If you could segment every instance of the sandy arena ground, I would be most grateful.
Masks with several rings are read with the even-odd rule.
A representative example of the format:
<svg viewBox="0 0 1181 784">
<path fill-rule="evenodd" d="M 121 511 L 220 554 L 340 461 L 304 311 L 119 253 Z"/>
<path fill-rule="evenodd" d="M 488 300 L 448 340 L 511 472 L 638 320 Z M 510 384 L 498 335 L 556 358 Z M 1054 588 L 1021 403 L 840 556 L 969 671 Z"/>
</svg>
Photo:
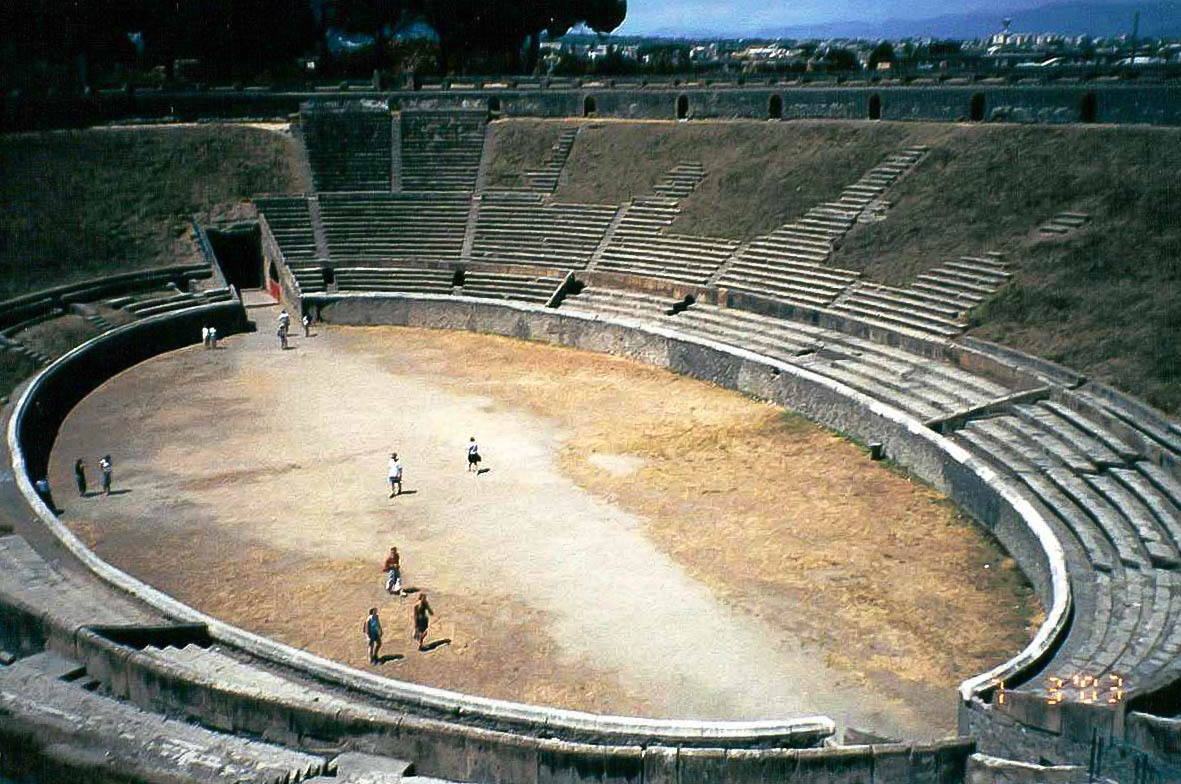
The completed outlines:
<svg viewBox="0 0 1181 784">
<path fill-rule="evenodd" d="M 276 308 L 252 310 L 260 332 L 226 339 L 216 353 L 194 347 L 151 360 L 115 378 L 80 404 L 64 424 L 49 473 L 66 522 L 107 560 L 196 607 L 251 630 L 390 677 L 505 699 L 610 713 L 670 717 L 765 718 L 825 713 L 845 725 L 917 739 L 955 733 L 954 684 L 1007 658 L 1027 641 L 1040 611 L 1012 562 L 935 492 L 868 460 L 860 448 L 769 405 L 629 361 L 486 336 L 407 329 L 319 327 L 279 352 L 273 332 Z M 400 547 L 408 585 L 428 593 L 436 613 L 428 639 L 443 643 L 423 654 L 411 642 L 410 599 L 385 595 L 379 565 L 391 544 Z M 71 495 L 73 459 L 86 458 L 95 487 L 98 455 L 114 456 L 116 495 L 80 499 Z M 385 662 L 369 666 L 361 630 L 368 606 L 379 606 L 386 631 Z M 405 495 L 389 500 L 385 458 L 397 449 L 406 467 Z M 466 472 L 467 440 L 477 436 L 488 472 Z"/>
</svg>

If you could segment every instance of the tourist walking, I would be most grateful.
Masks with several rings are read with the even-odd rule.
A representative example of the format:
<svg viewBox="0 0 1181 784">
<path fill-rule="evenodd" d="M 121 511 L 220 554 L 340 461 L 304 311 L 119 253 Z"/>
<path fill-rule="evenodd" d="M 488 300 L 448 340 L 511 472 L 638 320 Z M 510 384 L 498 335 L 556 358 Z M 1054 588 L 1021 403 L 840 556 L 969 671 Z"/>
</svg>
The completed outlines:
<svg viewBox="0 0 1181 784">
<path fill-rule="evenodd" d="M 111 456 L 108 454 L 100 458 L 98 463 L 100 470 L 100 485 L 103 496 L 109 496 L 111 492 L 112 472 L 112 467 Z"/>
<path fill-rule="evenodd" d="M 278 335 L 281 350 L 286 350 L 288 347 L 288 326 L 281 322 L 277 331 L 277 337 Z"/>
<path fill-rule="evenodd" d="M 400 570 L 400 556 L 396 547 L 391 547 L 383 565 L 383 570 L 387 575 L 385 587 L 387 592 L 392 595 L 404 596 L 405 592 L 403 588 Z"/>
<path fill-rule="evenodd" d="M 479 449 L 475 437 L 471 436 L 468 449 L 468 472 L 475 470 L 479 474 L 479 464 L 482 458 L 479 453 Z"/>
<path fill-rule="evenodd" d="M 208 326 L 203 326 L 201 331 L 203 348 L 210 349 L 210 330 Z"/>
<path fill-rule="evenodd" d="M 369 609 L 369 614 L 363 625 L 363 630 L 368 642 L 368 652 L 371 665 L 379 662 L 379 654 L 382 643 L 382 629 L 377 608 L 373 607 Z"/>
<path fill-rule="evenodd" d="M 217 344 L 218 336 L 217 331 L 215 327 L 210 327 L 208 332 L 209 340 L 209 348 L 215 350 L 217 349 Z"/>
<path fill-rule="evenodd" d="M 426 593 L 420 593 L 418 598 L 413 607 L 413 616 L 414 632 L 413 637 L 417 644 L 420 651 L 426 650 L 424 643 L 429 625 L 429 615 L 435 614 L 428 601 Z"/>
<path fill-rule="evenodd" d="M 388 465 L 388 477 L 391 489 L 390 499 L 402 493 L 402 487 L 403 467 L 396 452 L 390 454 Z"/>
<path fill-rule="evenodd" d="M 74 465 L 74 474 L 79 496 L 84 497 L 87 492 L 87 481 L 85 473 L 85 465 L 82 459 L 78 458 Z"/>
<path fill-rule="evenodd" d="M 305 338 L 310 337 L 310 328 L 311 320 L 308 314 L 304 314 L 301 319 L 302 324 Z"/>
</svg>

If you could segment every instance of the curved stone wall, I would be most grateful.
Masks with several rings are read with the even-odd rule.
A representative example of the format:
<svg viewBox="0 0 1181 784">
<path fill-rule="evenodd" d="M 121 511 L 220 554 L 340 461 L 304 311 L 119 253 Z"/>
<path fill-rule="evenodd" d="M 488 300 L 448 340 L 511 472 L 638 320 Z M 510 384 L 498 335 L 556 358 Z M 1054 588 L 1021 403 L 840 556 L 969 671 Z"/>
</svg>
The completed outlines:
<svg viewBox="0 0 1181 784">
<path fill-rule="evenodd" d="M 26 499 L 61 542 L 107 582 L 179 621 L 206 625 L 210 639 L 255 659 L 260 667 L 284 669 L 300 677 L 379 699 L 387 718 L 358 706 L 356 713 L 314 709 L 237 690 L 230 684 L 204 683 L 107 638 L 98 629 L 50 629 L 46 636 L 119 695 L 142 705 L 186 713 L 211 726 L 260 734 L 296 744 L 308 737 L 365 738 L 374 753 L 410 755 L 424 760 L 423 773 L 463 779 L 480 770 L 482 780 L 510 782 L 552 780 L 553 769 L 579 768 L 578 780 L 602 780 L 607 766 L 636 773 L 621 778 L 686 781 L 725 759 L 725 781 L 755 780 L 771 766 L 798 766 L 815 754 L 819 771 L 839 757 L 850 770 L 888 769 L 877 757 L 899 749 L 792 750 L 787 747 L 812 745 L 832 732 L 832 722 L 818 716 L 783 722 L 674 722 L 605 717 L 486 700 L 374 677 L 267 640 L 202 615 L 103 563 L 72 536 L 35 496 L 29 480 L 45 465 L 56 429 L 74 403 L 109 376 L 146 357 L 193 342 L 200 322 L 212 314 L 180 313 L 147 320 L 115 330 L 71 352 L 36 378 L 20 396 L 7 431 L 17 480 Z M 531 306 L 447 297 L 384 295 L 326 296 L 306 298 L 326 322 L 399 324 L 492 333 L 624 355 L 770 400 L 865 441 L 882 441 L 887 455 L 952 496 L 1004 543 L 1029 576 L 1050 614 L 1034 641 L 1009 662 L 962 685 L 965 700 L 988 691 L 993 678 L 1019 679 L 1049 651 L 1069 616 L 1069 593 L 1059 545 L 1038 517 L 995 474 L 953 444 L 892 409 L 821 377 L 743 350 Z M 906 746 L 906 769 L 927 753 L 963 760 L 973 744 L 950 744 L 937 750 Z M 714 753 L 692 754 L 693 746 L 716 747 Z"/>
</svg>

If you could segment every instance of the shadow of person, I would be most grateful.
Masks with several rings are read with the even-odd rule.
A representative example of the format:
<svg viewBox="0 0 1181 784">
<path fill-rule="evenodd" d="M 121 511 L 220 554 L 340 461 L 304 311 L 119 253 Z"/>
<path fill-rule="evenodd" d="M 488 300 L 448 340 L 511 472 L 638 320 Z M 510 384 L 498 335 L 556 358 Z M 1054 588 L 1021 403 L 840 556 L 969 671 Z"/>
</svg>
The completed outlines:
<svg viewBox="0 0 1181 784">
<path fill-rule="evenodd" d="M 481 468 L 476 471 L 477 475 L 481 475 L 490 472 L 491 468 Z"/>
<path fill-rule="evenodd" d="M 405 595 L 409 595 L 420 592 L 419 588 L 411 586 L 402 588 Z"/>
<path fill-rule="evenodd" d="M 440 647 L 451 643 L 451 638 L 442 638 L 430 642 L 420 648 L 421 652 L 430 652 Z"/>
<path fill-rule="evenodd" d="M 122 495 L 131 493 L 133 491 L 130 489 L 119 489 L 110 491 L 109 496 L 115 496 Z"/>
<path fill-rule="evenodd" d="M 398 496 L 407 495 L 413 495 L 419 492 L 416 490 L 404 490 L 397 494 Z"/>
<path fill-rule="evenodd" d="M 398 661 L 405 658 L 404 654 L 386 654 L 378 657 L 378 664 L 384 664 L 393 661 Z"/>
</svg>

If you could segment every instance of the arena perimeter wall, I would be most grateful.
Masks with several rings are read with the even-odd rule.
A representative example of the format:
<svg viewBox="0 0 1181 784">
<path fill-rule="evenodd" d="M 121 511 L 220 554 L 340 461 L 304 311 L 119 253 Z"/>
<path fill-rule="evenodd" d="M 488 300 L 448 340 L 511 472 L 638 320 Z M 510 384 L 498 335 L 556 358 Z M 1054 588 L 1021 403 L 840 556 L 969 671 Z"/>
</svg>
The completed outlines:
<svg viewBox="0 0 1181 784">
<path fill-rule="evenodd" d="M 178 627 L 102 629 L 73 623 L 52 607 L 31 607 L 20 597 L 0 597 L 0 617 L 20 627 L 22 641 L 46 645 L 81 663 L 114 694 L 147 709 L 182 715 L 216 729 L 245 733 L 276 742 L 322 747 L 325 741 L 344 742 L 354 748 L 414 760 L 418 774 L 499 784 L 572 784 L 576 782 L 617 782 L 621 784 L 752 784 L 769 780 L 933 784 L 962 781 L 975 742 L 963 739 L 933 743 L 797 748 L 816 745 L 832 733 L 832 722 L 819 716 L 785 722 L 675 722 L 592 715 L 485 700 L 371 676 L 251 634 L 209 618 L 102 562 L 59 522 L 32 490 L 31 478 L 43 474 L 57 429 L 74 404 L 108 378 L 147 357 L 195 343 L 201 325 L 216 324 L 226 335 L 246 326 L 240 303 L 226 303 L 162 315 L 116 329 L 77 347 L 34 378 L 22 391 L 7 426 L 15 482 L 30 507 L 65 547 L 107 583 L 153 606 L 182 624 L 198 624 L 202 638 L 252 656 L 260 668 L 285 671 L 314 690 L 326 683 L 362 696 L 353 707 L 289 703 L 267 696 L 266 689 L 202 679 L 182 667 L 139 651 L 132 639 L 168 641 Z M 463 301 L 448 309 L 462 321 Z M 184 626 L 178 633 L 192 637 L 194 626 Z M 511 314 L 514 307 L 492 306 Z"/>
<path fill-rule="evenodd" d="M 391 108 L 467 108 L 487 110 L 500 117 L 601 117 L 627 119 L 735 119 L 802 118 L 955 121 L 967 120 L 1042 123 L 1092 122 L 1126 124 L 1181 125 L 1181 85 L 1169 83 L 1107 82 L 1024 85 L 901 85 L 835 86 L 666 84 L 616 86 L 610 81 L 516 87 L 511 80 L 498 85 L 446 86 L 420 90 L 268 91 L 264 90 L 188 92 L 144 90 L 73 97 L 0 96 L 0 132 L 63 127 L 76 127 L 127 120 L 285 119 L 305 106 L 316 108 L 368 100 L 384 102 Z"/>
</svg>

